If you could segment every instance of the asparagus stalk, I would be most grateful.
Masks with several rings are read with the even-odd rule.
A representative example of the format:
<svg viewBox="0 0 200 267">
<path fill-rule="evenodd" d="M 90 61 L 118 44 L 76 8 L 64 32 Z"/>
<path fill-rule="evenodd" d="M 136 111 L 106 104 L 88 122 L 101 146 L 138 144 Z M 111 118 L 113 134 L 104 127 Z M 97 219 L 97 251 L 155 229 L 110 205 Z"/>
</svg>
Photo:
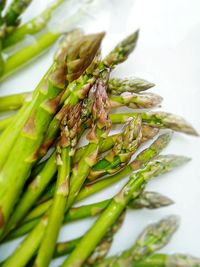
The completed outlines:
<svg viewBox="0 0 200 267">
<path fill-rule="evenodd" d="M 143 169 L 137 172 L 132 174 L 129 181 L 115 197 L 106 209 L 101 215 L 91 228 L 85 235 L 76 248 L 63 263 L 62 267 L 73 266 L 82 266 L 97 244 L 101 241 L 107 230 L 116 220 L 120 215 L 127 205 L 131 198 L 136 198 L 141 192 L 147 182 L 152 178 L 160 174 L 165 173 L 178 166 L 188 161 L 188 158 L 179 156 L 171 155 L 166 156 L 162 156 L 158 157 L 151 162 Z M 90 240 L 90 242 L 87 241 Z"/>
<path fill-rule="evenodd" d="M 0 148 L 2 153 L 0 155 L 0 165 L 1 169 L 2 167 L 5 162 L 13 146 L 19 134 L 27 120 L 33 107 L 34 106 L 39 93 L 47 78 L 50 74 L 51 73 L 55 63 L 54 62 L 42 79 L 34 91 L 33 96 L 31 101 L 23 105 L 23 106 L 14 118 L 14 123 L 11 123 L 0 137 Z M 82 35 L 80 31 L 74 31 L 68 36 L 68 40 L 67 43 L 70 48 L 70 44 L 76 41 L 77 41 L 77 39 L 81 38 Z"/>
<path fill-rule="evenodd" d="M 134 171 L 144 167 L 150 160 L 156 156 L 166 147 L 170 140 L 170 135 L 168 134 L 164 134 L 160 136 L 150 145 L 150 147 L 141 152 L 136 158 L 121 171 L 118 173 L 108 177 L 99 181 L 88 184 L 83 187 L 76 199 L 76 202 L 80 201 L 94 194 L 119 181 L 127 175 Z M 40 216 L 46 212 L 52 203 L 52 199 L 47 201 L 41 204 L 34 209 L 32 211 L 29 215 L 27 215 L 28 220 L 39 217 Z"/>
<path fill-rule="evenodd" d="M 0 97 L 0 112 L 5 111 L 16 110 L 20 108 L 23 104 L 27 102 L 27 100 L 32 99 L 32 94 L 30 93 L 20 93 L 22 94 L 17 94 L 6 96 Z"/>
<path fill-rule="evenodd" d="M 167 197 L 155 192 L 142 192 L 140 196 L 134 200 L 129 202 L 128 207 L 128 208 L 135 209 L 155 209 L 168 206 L 174 203 L 173 202 L 173 201 Z M 108 199 L 103 201 L 96 203 L 78 207 L 76 208 L 72 208 L 67 212 L 65 213 L 64 220 L 63 222 L 66 223 L 85 218 L 90 217 L 96 216 L 104 211 L 105 209 L 111 201 L 111 199 Z M 7 242 L 7 240 L 11 240 L 26 234 L 36 226 L 40 219 L 39 217 L 37 218 L 33 217 L 32 219 L 30 215 L 30 217 L 26 217 L 21 226 L 18 227 L 11 232 L 6 239 Z"/>
<path fill-rule="evenodd" d="M 192 256 L 191 255 L 181 254 L 173 254 L 169 255 L 165 254 L 156 254 L 151 256 L 150 256 L 140 261 L 137 261 L 133 262 L 132 266 L 137 267 L 165 267 L 172 266 L 177 267 L 181 266 L 188 267 L 199 267 L 200 265 L 200 259 Z"/>
<path fill-rule="evenodd" d="M 77 136 L 81 128 L 81 121 L 82 101 L 76 105 L 77 106 L 72 107 L 62 120 L 61 127 L 61 137 L 59 147 L 61 150 L 61 154 L 60 159 L 57 163 L 62 165 L 58 169 L 58 177 L 52 205 L 50 211 L 48 225 L 43 239 L 39 248 L 37 256 L 35 260 L 35 265 L 43 267 L 48 266 L 53 256 L 59 231 L 62 225 L 64 217 L 66 203 L 68 198 L 69 190 L 69 180 L 71 169 L 71 157 L 74 153 L 77 140 Z"/>
<path fill-rule="evenodd" d="M 4 131 L 7 127 L 9 125 L 11 125 L 9 124 L 13 121 L 13 117 L 7 117 L 1 120 L 0 121 L 0 132 Z"/>
<path fill-rule="evenodd" d="M 116 78 L 112 78 L 109 82 L 109 88 L 108 86 L 109 93 L 116 95 L 119 95 L 125 92 L 136 93 L 140 93 L 141 91 L 145 91 L 155 86 L 154 84 L 147 81 L 139 78 L 125 79 Z"/>
<path fill-rule="evenodd" d="M 168 244 L 172 236 L 177 229 L 179 225 L 179 218 L 176 216 L 170 216 L 165 218 L 158 222 L 150 225 L 142 232 L 136 240 L 135 244 L 129 249 L 123 252 L 117 256 L 112 256 L 106 259 L 98 264 L 94 264 L 93 266 L 104 267 L 111 267 L 118 266 L 116 267 L 132 266 L 133 261 L 138 261 L 143 259 L 152 254 L 163 247 Z"/>
<path fill-rule="evenodd" d="M 10 5 L 7 9 L 4 18 L 3 16 L 3 20 L 6 26 L 3 25 L 0 30 L 0 35 L 2 36 L 2 33 L 3 29 L 6 33 L 7 34 L 12 31 L 19 25 L 20 21 L 19 17 L 21 16 L 21 15 L 26 9 L 30 4 L 33 1 L 31 0 L 13 0 Z"/>
<path fill-rule="evenodd" d="M 93 167 L 92 167 L 88 177 L 91 180 L 93 180 L 100 176 L 111 173 L 115 173 L 116 172 L 124 166 L 130 159 L 132 155 L 137 149 L 141 141 L 142 134 L 141 129 L 141 117 L 137 116 L 133 118 L 126 123 L 125 127 L 124 132 L 116 139 L 115 144 L 111 151 Z"/>
<path fill-rule="evenodd" d="M 10 47 L 8 46 L 14 45 L 25 38 L 26 35 L 32 35 L 37 33 L 44 29 L 51 18 L 53 13 L 55 9 L 61 5 L 64 1 L 65 0 L 56 0 L 40 14 L 26 23 L 20 26 L 13 32 L 7 36 L 6 37 L 3 41 L 3 48 Z"/>
<path fill-rule="evenodd" d="M 158 112 L 145 112 L 139 113 L 144 124 L 145 123 L 146 123 L 151 126 L 161 128 L 167 128 L 171 129 L 175 131 L 182 132 L 191 135 L 198 136 L 198 134 L 196 130 L 186 121 L 181 117 L 170 113 L 156 111 Z M 124 113 L 120 114 L 111 114 L 110 116 L 112 123 L 122 123 L 126 122 L 129 117 L 133 117 L 134 116 L 138 113 Z"/>
<path fill-rule="evenodd" d="M 134 94 L 136 93 L 129 94 L 131 93 L 125 93 L 121 95 L 112 95 L 110 96 L 111 106 L 114 108 L 118 107 L 125 106 L 136 109 L 144 108 L 145 109 L 155 107 L 159 105 L 162 101 L 164 99 L 158 95 L 152 93 Z"/>
<path fill-rule="evenodd" d="M 84 70 L 88 67 L 97 51 L 103 38 L 103 34 L 97 34 L 95 35 L 90 35 L 82 37 L 79 41 L 77 41 L 73 49 L 68 49 L 67 45 L 69 41 L 68 39 L 63 43 L 62 48 L 57 55 L 53 70 L 50 73 L 45 82 L 41 87 L 40 91 L 28 119 L 24 125 L 22 130 L 12 151 L 1 172 L 1 188 L 0 195 L 1 217 L 3 219 L 1 223 L 1 233 L 16 201 L 17 197 L 21 192 L 21 190 L 28 176 L 33 165 L 38 157 L 38 150 L 42 142 L 47 128 L 53 116 L 57 110 L 61 96 L 62 96 L 65 85 L 71 81 L 79 77 Z M 15 182 L 15 187 L 9 187 L 13 182 Z M 86 59 L 84 66 L 81 62 Z M 90 49 L 90 53 L 88 56 L 88 49 Z M 64 60 L 67 58 L 67 62 Z"/>
<path fill-rule="evenodd" d="M 30 59 L 34 59 L 42 53 L 48 48 L 59 38 L 61 34 L 59 33 L 55 33 L 47 32 L 36 38 L 34 43 L 32 44 L 27 45 L 19 50 L 15 53 L 7 58 L 7 59 L 4 63 L 3 69 L 0 77 L 0 81 L 4 80 L 17 70 L 22 67 L 30 61 Z"/>
</svg>

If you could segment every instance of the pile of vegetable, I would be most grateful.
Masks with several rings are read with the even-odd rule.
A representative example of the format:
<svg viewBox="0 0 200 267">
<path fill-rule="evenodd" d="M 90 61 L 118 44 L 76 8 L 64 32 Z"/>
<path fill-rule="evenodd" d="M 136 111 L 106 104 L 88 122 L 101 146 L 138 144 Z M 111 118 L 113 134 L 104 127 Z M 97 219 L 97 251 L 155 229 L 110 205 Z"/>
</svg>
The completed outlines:
<svg viewBox="0 0 200 267">
<path fill-rule="evenodd" d="M 121 79 L 110 76 L 113 69 L 126 60 L 131 52 L 135 49 L 138 38 L 138 31 L 132 34 L 120 42 L 104 59 L 101 55 L 101 43 L 105 34 L 101 33 L 86 35 L 79 30 L 74 30 L 64 36 L 60 43 L 52 64 L 34 91 L 16 95 L 0 97 L 0 111 L 17 110 L 15 114 L 0 121 L 0 239 L 2 243 L 26 235 L 18 247 L 0 266 L 9 267 L 35 266 L 40 267 L 49 266 L 51 260 L 60 256 L 69 255 L 61 266 L 65 267 L 94 266 L 124 266 L 135 266 L 139 267 L 152 266 L 200 266 L 200 259 L 187 255 L 179 254 L 167 255 L 156 252 L 168 243 L 179 224 L 179 217 L 172 215 L 148 226 L 139 236 L 131 248 L 118 255 L 107 257 L 115 235 L 122 225 L 127 209 L 156 209 L 173 204 L 172 200 L 158 193 L 145 191 L 146 184 L 153 178 L 188 162 L 189 158 L 177 155 L 159 155 L 171 140 L 171 132 L 159 134 L 160 129 L 169 129 L 191 135 L 198 135 L 194 128 L 182 118 L 173 114 L 160 111 L 148 111 L 161 104 L 162 97 L 152 93 L 144 92 L 155 85 L 140 78 Z M 58 234 L 63 224 L 94 216 L 98 218 L 84 236 L 61 243 L 57 243 Z M 75 207 L 74 204 L 120 181 L 128 175 L 129 180 L 114 197 L 96 203 Z M 18 16 L 31 1 L 24 1 L 24 6 L 20 11 L 11 16 L 12 20 L 2 24 L 8 16 L 1 17 L 1 33 L 3 28 L 7 29 L 1 40 L 9 40 L 10 31 L 23 32 L 20 27 L 16 30 L 19 23 Z M 113 135 L 109 134 L 114 124 L 123 124 L 122 131 Z M 125 106 L 135 110 L 128 113 L 115 113 L 115 108 Z M 152 139 L 151 145 L 140 153 L 137 152 L 141 145 Z M 80 148 L 79 141 L 85 135 L 89 143 Z M 2 11 L 4 1 L 0 1 L 0 7 Z"/>
</svg>

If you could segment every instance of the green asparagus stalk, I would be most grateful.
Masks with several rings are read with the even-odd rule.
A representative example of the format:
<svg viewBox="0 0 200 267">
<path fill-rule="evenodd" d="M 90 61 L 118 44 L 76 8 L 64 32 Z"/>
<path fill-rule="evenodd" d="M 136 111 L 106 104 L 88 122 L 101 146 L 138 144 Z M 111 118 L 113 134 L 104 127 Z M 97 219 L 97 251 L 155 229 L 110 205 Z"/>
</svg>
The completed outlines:
<svg viewBox="0 0 200 267">
<path fill-rule="evenodd" d="M 16 94 L 7 96 L 0 97 L 0 112 L 5 111 L 15 110 L 20 108 L 27 100 L 32 99 L 32 94 L 30 93 L 24 93 L 20 94 Z"/>
<path fill-rule="evenodd" d="M 131 175 L 129 174 L 134 171 L 144 167 L 150 160 L 156 156 L 166 147 L 170 140 L 170 135 L 168 134 L 164 134 L 160 136 L 150 145 L 150 147 L 141 152 L 136 158 L 121 171 L 118 173 L 96 182 L 94 182 L 84 186 L 77 197 L 76 202 L 80 201 L 106 188 L 106 187 L 110 186 L 119 181 L 127 175 Z M 32 211 L 27 217 L 28 218 L 24 220 L 29 220 L 35 218 L 36 218 L 44 214 L 48 209 L 51 205 L 52 201 L 51 199 L 41 204 L 34 209 Z"/>
<path fill-rule="evenodd" d="M 19 134 L 27 120 L 35 103 L 39 93 L 41 89 L 47 78 L 50 74 L 51 73 L 55 63 L 54 62 L 42 79 L 34 91 L 33 96 L 31 101 L 23 105 L 23 106 L 14 118 L 13 123 L 10 124 L 0 137 L 0 149 L 2 153 L 0 153 L 0 165 L 1 169 L 10 152 Z M 67 43 L 69 48 L 71 44 L 72 43 L 78 40 L 77 39 L 81 38 L 82 35 L 80 31 L 75 31 L 68 35 L 68 39 Z"/>
<path fill-rule="evenodd" d="M 65 85 L 70 82 L 79 77 L 81 74 L 90 64 L 100 45 L 103 35 L 104 34 L 97 34 L 95 35 L 91 35 L 85 36 L 78 41 L 76 43 L 73 49 L 67 49 L 66 44 L 61 46 L 62 48 L 57 55 L 53 70 L 50 73 L 40 90 L 41 90 L 37 97 L 28 119 L 25 124 L 10 155 L 3 168 L 1 174 L 1 189 L 0 193 L 1 219 L 1 233 L 16 201 L 18 196 L 21 192 L 23 186 L 30 173 L 32 167 L 38 157 L 38 150 L 42 142 L 47 128 L 53 116 L 57 110 L 61 96 L 62 96 Z M 10 187 L 10 186 L 8 186 L 14 182 L 16 187 Z M 81 62 L 86 59 L 84 66 Z M 88 54 L 88 49 L 90 49 L 90 54 Z M 67 62 L 64 60 L 67 58 Z"/>
<path fill-rule="evenodd" d="M 151 209 L 155 209 L 168 206 L 173 204 L 173 201 L 167 197 L 155 192 L 142 192 L 140 196 L 134 200 L 129 202 L 128 207 L 128 208 L 135 209 L 144 209 L 142 208 Z M 74 208 L 72 208 L 65 214 L 63 223 L 66 223 L 85 218 L 90 217 L 96 216 L 105 210 L 105 209 L 111 201 L 111 199 L 108 199 L 103 201 L 96 203 L 78 207 Z M 40 219 L 39 217 L 37 218 L 33 217 L 32 219 L 30 215 L 30 217 L 28 217 L 23 221 L 22 225 L 18 227 L 10 233 L 6 239 L 7 242 L 7 240 L 11 240 L 26 234 L 36 226 Z"/>
<path fill-rule="evenodd" d="M 147 81 L 139 78 L 125 79 L 116 78 L 112 78 L 109 82 L 109 88 L 108 86 L 109 93 L 116 95 L 119 95 L 125 92 L 135 93 L 139 93 L 143 91 L 145 91 L 155 86 L 154 84 Z"/>
<path fill-rule="evenodd" d="M 53 13 L 55 9 L 61 5 L 64 1 L 65 0 L 56 0 L 40 14 L 36 17 L 32 19 L 26 23 L 20 26 L 13 32 L 6 37 L 3 41 L 3 48 L 10 47 L 8 46 L 14 45 L 25 38 L 26 35 L 32 35 L 37 33 L 44 29 L 51 18 Z"/>
<path fill-rule="evenodd" d="M 28 62 L 30 62 L 30 59 L 34 59 L 42 53 L 48 48 L 59 38 L 61 34 L 59 33 L 55 33 L 47 32 L 36 38 L 34 43 L 32 44 L 27 45 L 19 50 L 15 53 L 9 57 L 7 59 L 4 63 L 3 70 L 0 77 L 0 82 L 8 77 L 14 72 L 25 65 Z"/>
<path fill-rule="evenodd" d="M 137 261 L 133 262 L 132 266 L 137 267 L 165 267 L 172 266 L 177 267 L 181 266 L 188 267 L 199 267 L 200 265 L 200 259 L 192 256 L 191 255 L 181 254 L 173 254 L 169 255 L 165 254 L 156 254 L 139 261 Z"/>
<path fill-rule="evenodd" d="M 100 176 L 111 173 L 114 173 L 121 169 L 130 159 L 133 154 L 137 149 L 141 141 L 142 134 L 141 129 L 141 119 L 138 115 L 127 122 L 126 126 L 125 124 L 124 132 L 116 139 L 115 144 L 111 151 L 93 167 L 92 167 L 88 177 L 91 180 L 93 180 Z"/>
<path fill-rule="evenodd" d="M 132 266 L 133 261 L 138 261 L 143 259 L 164 247 L 164 246 L 168 244 L 172 236 L 177 229 L 179 225 L 179 218 L 176 216 L 170 216 L 165 218 L 158 222 L 150 225 L 142 232 L 136 240 L 135 244 L 129 249 L 123 252 L 117 256 L 112 256 L 99 263 L 92 265 L 98 267 L 117 267 Z"/>
<path fill-rule="evenodd" d="M 151 126 L 161 128 L 167 128 L 171 129 L 175 131 L 182 132 L 191 135 L 198 136 L 198 134 L 196 130 L 186 121 L 181 117 L 170 113 L 156 111 L 158 112 L 145 112 L 139 113 L 144 124 L 145 123 L 146 123 Z M 122 123 L 126 122 L 129 117 L 133 117 L 134 116 L 138 113 L 124 113 L 120 114 L 111 114 L 110 116 L 112 123 Z"/>
<path fill-rule="evenodd" d="M 152 108 L 157 106 L 161 103 L 163 99 L 158 95 L 152 93 L 134 94 L 136 93 L 129 94 L 131 93 L 125 93 L 121 95 L 112 95 L 110 96 L 111 106 L 114 108 L 118 107 L 125 106 L 136 109 L 144 108 L 145 109 Z"/>
<path fill-rule="evenodd" d="M 26 9 L 30 4 L 33 1 L 31 0 L 13 0 L 10 5 L 7 9 L 4 18 L 3 16 L 3 20 L 6 26 L 3 25 L 2 28 L 4 29 L 0 29 L 0 36 L 4 36 L 2 35 L 2 31 L 6 31 L 6 35 L 7 34 L 15 29 L 14 28 L 18 26 L 20 22 L 20 20 L 19 18 L 21 15 Z"/>
<path fill-rule="evenodd" d="M 67 202 L 69 191 L 69 181 L 71 169 L 71 158 L 75 151 L 75 147 L 77 143 L 77 136 L 81 128 L 80 126 L 82 122 L 81 119 L 82 101 L 75 106 L 70 109 L 68 113 L 66 113 L 61 123 L 61 137 L 59 146 L 60 150 L 60 159 L 58 159 L 58 165 L 62 165 L 58 169 L 58 177 L 52 205 L 50 211 L 48 225 L 45 234 L 38 251 L 37 256 L 35 260 L 35 265 L 43 267 L 47 266 L 48 267 L 53 255 L 55 248 L 58 235 L 64 219 L 65 207 Z"/>
<path fill-rule="evenodd" d="M 175 167 L 179 166 L 188 161 L 188 158 L 179 156 L 171 155 L 166 156 L 162 156 L 158 157 L 150 162 L 145 168 L 137 172 L 132 174 L 129 181 L 115 197 L 106 209 L 101 215 L 91 228 L 85 235 L 76 248 L 63 263 L 62 267 L 73 266 L 82 266 L 88 257 L 92 252 L 98 243 L 101 241 L 107 230 L 116 220 L 120 215 L 125 208 L 128 203 L 132 198 L 136 198 L 141 192 L 147 182 L 152 178 L 160 174 L 166 173 Z M 90 240 L 90 242 L 87 241 Z"/>
<path fill-rule="evenodd" d="M 11 121 L 13 121 L 13 117 L 7 117 L 1 120 L 0 121 L 0 132 L 4 131 L 7 127 L 9 124 L 10 126 Z"/>
</svg>

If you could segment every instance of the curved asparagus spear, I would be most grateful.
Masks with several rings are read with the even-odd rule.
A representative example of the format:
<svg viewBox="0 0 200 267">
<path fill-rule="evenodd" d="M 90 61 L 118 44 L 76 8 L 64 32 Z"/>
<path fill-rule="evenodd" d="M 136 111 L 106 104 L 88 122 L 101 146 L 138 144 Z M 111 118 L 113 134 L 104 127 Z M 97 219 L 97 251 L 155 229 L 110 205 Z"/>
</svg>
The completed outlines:
<svg viewBox="0 0 200 267">
<path fill-rule="evenodd" d="M 192 135 L 197 136 L 198 136 L 198 134 L 196 130 L 186 121 L 181 117 L 170 113 L 157 111 L 158 112 L 145 112 L 139 113 L 144 124 L 145 123 L 146 123 L 151 126 L 156 127 L 163 128 L 167 128 L 171 129 L 175 131 L 181 132 Z M 129 117 L 133 117 L 134 116 L 138 113 L 124 113 L 120 114 L 110 114 L 110 116 L 112 123 L 122 123 L 126 122 Z"/>
<path fill-rule="evenodd" d="M 128 208 L 135 209 L 140 209 L 144 208 L 151 209 L 155 209 L 171 205 L 173 204 L 173 201 L 167 197 L 155 192 L 142 192 L 140 196 L 134 200 L 129 202 L 128 207 Z M 71 221 L 79 220 L 84 218 L 91 217 L 95 216 L 101 213 L 107 206 L 111 201 L 111 199 L 109 199 L 96 203 L 78 207 L 76 208 L 72 208 L 65 214 L 64 219 L 64 223 L 73 222 Z M 22 222 L 25 224 L 23 224 L 12 231 L 8 236 L 5 241 L 14 239 L 21 236 L 26 234 L 36 226 L 39 221 L 40 217 L 36 218 L 35 217 L 31 218 L 31 216 L 26 218 L 27 219 Z"/>
<path fill-rule="evenodd" d="M 179 217 L 175 216 L 170 216 L 165 218 L 158 222 L 150 225 L 146 227 L 144 231 L 139 235 L 134 244 L 131 248 L 123 252 L 117 256 L 112 256 L 99 263 L 92 265 L 98 267 L 117 267 L 132 266 L 133 261 L 138 261 L 143 259 L 164 247 L 164 246 L 168 244 L 172 236 L 177 229 L 179 225 Z"/>
<path fill-rule="evenodd" d="M 142 136 L 141 127 L 141 117 L 137 116 L 133 118 L 126 123 L 123 133 L 116 139 L 115 144 L 111 151 L 93 167 L 92 167 L 88 177 L 91 180 L 93 180 L 100 176 L 111 173 L 114 173 L 121 169 L 130 159 L 132 155 L 137 149 L 141 141 Z"/>
<path fill-rule="evenodd" d="M 121 95 L 110 95 L 111 106 L 114 108 L 122 106 L 127 106 L 131 108 L 136 109 L 145 108 L 143 109 L 152 108 L 158 106 L 162 101 L 163 100 L 161 96 L 152 93 L 134 94 L 136 93 L 129 94 L 131 93 L 125 93 Z"/>
<path fill-rule="evenodd" d="M 133 174 L 130 178 L 128 182 L 122 189 L 113 199 L 109 205 L 99 218 L 85 235 L 76 248 L 63 263 L 62 267 L 73 266 L 77 267 L 82 266 L 88 257 L 97 245 L 102 239 L 106 232 L 108 227 L 112 225 L 126 207 L 126 206 L 131 199 L 137 197 L 141 192 L 147 182 L 152 178 L 160 174 L 166 173 L 175 167 L 179 166 L 188 161 L 188 158 L 179 156 L 171 155 L 166 156 L 162 156 L 158 157 L 150 162 L 145 168 Z M 87 241 L 90 240 L 90 242 Z"/>
<path fill-rule="evenodd" d="M 128 175 L 133 171 L 137 170 L 144 167 L 150 160 L 156 156 L 166 147 L 170 140 L 170 135 L 168 134 L 164 134 L 160 136 L 150 145 L 150 147 L 141 152 L 136 158 L 121 171 L 118 173 L 96 182 L 88 184 L 85 185 L 77 197 L 76 202 L 77 202 L 90 196 L 119 181 L 127 175 Z M 32 212 L 26 217 L 30 219 L 36 218 L 42 215 L 50 206 L 52 202 L 52 200 L 47 200 L 49 201 L 44 202 L 34 209 L 33 208 Z"/>
<path fill-rule="evenodd" d="M 138 93 L 142 91 L 146 91 L 156 85 L 145 80 L 138 78 L 129 78 L 123 79 L 117 78 L 113 78 L 109 80 L 109 85 L 108 87 L 109 93 L 116 95 L 119 95 L 125 92 L 136 93 Z"/>
<path fill-rule="evenodd" d="M 0 193 L 1 219 L 1 233 L 15 203 L 28 176 L 33 165 L 38 157 L 38 150 L 43 140 L 47 128 L 53 116 L 56 112 L 59 105 L 60 99 L 64 91 L 63 90 L 66 84 L 79 77 L 82 73 L 90 64 L 99 47 L 104 34 L 97 34 L 95 35 L 91 35 L 85 36 L 75 43 L 73 49 L 66 47 L 68 43 L 68 36 L 67 42 L 64 42 L 61 49 L 57 55 L 54 67 L 46 79 L 45 83 L 41 86 L 40 91 L 37 97 L 34 105 L 28 118 L 21 131 L 16 143 L 9 156 L 1 172 L 1 189 Z M 13 182 L 15 182 L 15 187 L 9 187 Z M 90 49 L 90 53 L 88 56 L 88 49 Z M 66 63 L 66 58 L 68 59 Z M 84 61 L 84 66 L 82 63 Z"/>
<path fill-rule="evenodd" d="M 165 254 L 157 254 L 150 256 L 140 261 L 137 261 L 133 262 L 132 266 L 137 267 L 167 267 L 171 266 L 176 267 L 182 266 L 187 267 L 200 267 L 200 259 L 192 256 L 191 255 L 181 254 L 173 254 L 169 255 Z"/>
</svg>

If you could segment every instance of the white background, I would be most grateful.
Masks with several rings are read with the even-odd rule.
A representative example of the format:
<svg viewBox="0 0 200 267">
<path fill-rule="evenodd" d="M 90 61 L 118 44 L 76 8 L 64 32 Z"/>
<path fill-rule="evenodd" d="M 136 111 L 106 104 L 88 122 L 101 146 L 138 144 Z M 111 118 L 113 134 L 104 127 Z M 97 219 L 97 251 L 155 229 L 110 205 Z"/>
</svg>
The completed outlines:
<svg viewBox="0 0 200 267">
<path fill-rule="evenodd" d="M 200 132 L 199 106 L 200 96 L 200 55 L 199 51 L 200 43 L 200 18 L 199 14 L 200 6 L 200 0 L 139 0 L 135 1 L 127 0 L 116 0 L 108 2 L 99 0 L 98 6 L 87 16 L 87 21 L 84 25 L 87 32 L 97 32 L 103 30 L 107 32 L 103 45 L 103 53 L 107 52 L 119 40 L 136 29 L 140 28 L 140 36 L 137 49 L 127 62 L 120 66 L 113 72 L 113 76 L 127 77 L 132 75 L 148 79 L 157 85 L 151 91 L 161 94 L 164 98 L 162 110 L 169 111 L 184 116 Z M 173 153 L 187 155 L 193 160 L 183 167 L 176 170 L 171 173 L 151 182 L 148 186 L 148 190 L 158 191 L 172 198 L 176 202 L 173 206 L 153 211 L 129 211 L 122 229 L 117 233 L 110 255 L 127 248 L 132 245 L 136 237 L 147 224 L 156 221 L 169 214 L 178 214 L 181 218 L 181 224 L 180 228 L 170 243 L 161 251 L 169 253 L 179 252 L 192 254 L 200 257 L 200 241 L 199 237 L 200 227 L 200 166 L 199 161 L 200 139 L 180 134 L 174 133 L 172 141 L 164 153 Z M 1 94 L 6 94 L 21 91 L 33 90 L 51 62 L 54 48 L 11 78 L 1 84 Z M 83 221 L 68 225 L 61 231 L 60 240 L 67 240 L 79 236 L 86 231 L 93 221 L 88 219 Z M 123 182 L 83 202 L 88 203 L 108 198 L 118 191 L 124 182 Z M 24 16 L 24 21 L 43 9 L 47 1 L 35 0 L 31 7 Z M 0 260 L 5 258 L 13 248 L 14 244 L 8 244 L 0 247 Z M 58 266 L 60 262 L 56 260 L 52 266 Z M 61 14 L 67 16 L 68 9 Z"/>
</svg>

